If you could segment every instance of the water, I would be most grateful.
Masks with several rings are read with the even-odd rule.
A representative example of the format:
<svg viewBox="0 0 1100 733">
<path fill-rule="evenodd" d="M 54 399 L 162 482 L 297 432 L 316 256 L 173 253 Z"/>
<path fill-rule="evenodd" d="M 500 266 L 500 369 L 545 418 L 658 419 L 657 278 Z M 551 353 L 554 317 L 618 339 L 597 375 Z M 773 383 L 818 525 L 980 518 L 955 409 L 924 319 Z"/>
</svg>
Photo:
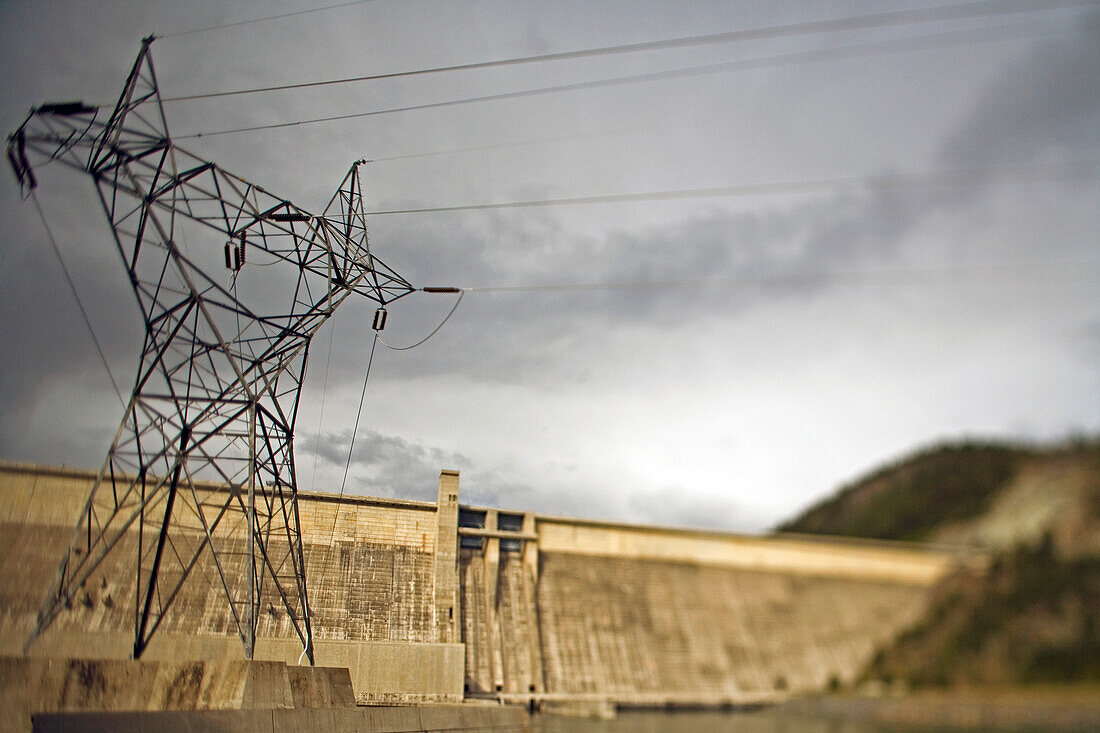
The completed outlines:
<svg viewBox="0 0 1100 733">
<path fill-rule="evenodd" d="M 892 724 L 870 721 L 846 719 L 818 719 L 772 711 L 748 713 L 740 712 L 621 712 L 612 720 L 596 720 L 553 715 L 534 715 L 531 720 L 531 733 L 789 733 L 913 733 L 917 731 L 933 731 L 937 733 L 951 733 L 993 731 L 1006 729 L 987 727 L 935 727 Z M 1060 728 L 1028 727 L 1034 733 L 1046 733 Z"/>
</svg>

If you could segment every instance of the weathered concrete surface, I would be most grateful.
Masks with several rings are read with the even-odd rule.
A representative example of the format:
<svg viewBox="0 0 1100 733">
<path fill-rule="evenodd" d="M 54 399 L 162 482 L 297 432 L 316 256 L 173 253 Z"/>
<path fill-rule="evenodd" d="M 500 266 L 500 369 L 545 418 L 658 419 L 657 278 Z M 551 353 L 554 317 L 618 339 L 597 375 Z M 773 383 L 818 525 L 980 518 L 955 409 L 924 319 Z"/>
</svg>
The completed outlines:
<svg viewBox="0 0 1100 733">
<path fill-rule="evenodd" d="M 700 705 L 745 704 L 851 682 L 876 651 L 919 616 L 929 587 L 960 560 L 952 555 L 902 543 L 842 542 L 789 536 L 756 537 L 541 517 L 522 523 L 535 529 L 535 538 L 506 553 L 495 522 L 498 512 L 484 509 L 484 529 L 458 531 L 484 537 L 482 546 L 461 549 L 462 627 L 466 650 L 466 689 L 469 694 L 516 700 L 524 698 L 556 702 L 567 696 L 580 701 L 612 699 L 627 705 Z M 481 512 L 470 508 L 466 513 L 482 522 Z M 528 560 L 537 551 L 537 566 Z"/>
<path fill-rule="evenodd" d="M 146 733 L 153 730 L 163 733 L 189 733 L 201 731 L 230 731 L 234 733 L 302 733 L 306 731 L 324 731 L 328 733 L 395 733 L 483 731 L 501 733 L 521 733 L 528 730 L 528 718 L 525 710 L 517 706 L 441 705 L 413 707 L 373 707 L 291 710 L 285 709 L 261 710 L 75 713 L 36 714 L 33 723 L 34 733 Z"/>
<path fill-rule="evenodd" d="M 462 618 L 466 657 L 466 688 L 468 693 L 494 695 L 500 692 L 544 693 L 543 656 L 535 591 L 537 585 L 518 553 L 511 552 L 499 553 L 494 562 L 486 563 L 482 552 L 465 549 L 461 551 L 460 566 L 464 599 Z M 490 585 L 485 579 L 494 577 L 497 583 Z"/>
<path fill-rule="evenodd" d="M 460 702 L 463 677 L 463 645 L 389 642 L 361 642 L 320 640 L 315 643 L 315 657 L 319 667 L 340 668 L 348 671 L 356 702 Z M 63 630 L 51 629 L 30 649 L 30 657 L 37 659 L 66 658 L 75 650 L 86 650 L 93 658 L 123 660 L 130 656 L 132 640 L 128 633 L 84 631 L 69 628 Z M 243 648 L 236 637 L 170 633 L 154 636 L 142 659 L 148 662 L 186 660 L 236 660 L 244 663 Z M 297 668 L 302 649 L 297 639 L 263 639 L 257 640 L 256 657 Z M 4 642 L 0 654 L 19 656 L 23 639 L 16 634 L 0 638 Z"/>
<path fill-rule="evenodd" d="M 770 692 L 802 692 L 825 689 L 831 681 L 850 682 L 881 645 L 915 618 L 923 605 L 925 589 L 912 585 L 852 580 L 848 578 L 782 574 L 708 565 L 546 553 L 543 557 L 538 598 L 547 689 L 559 693 L 605 693 L 625 702 L 664 696 L 686 696 L 700 702 L 744 702 Z M 583 607 L 573 600 L 583 596 Z"/>
<path fill-rule="evenodd" d="M 350 677 L 347 668 L 290 667 L 281 662 L 250 662 L 242 660 L 185 662 L 106 659 L 77 659 L 0 657 L 0 709 L 6 713 L 0 717 L 1 732 L 29 731 L 32 714 L 46 712 L 204 710 L 334 709 L 356 707 Z"/>
<path fill-rule="evenodd" d="M 295 704 L 286 664 L 271 662 L 219 661 L 169 662 L 90 659 L 41 659 L 4 657 L 0 661 L 0 708 L 5 713 L 0 719 L 0 731 L 29 731 L 31 714 L 42 712 L 67 711 L 90 711 L 258 709 L 289 708 Z M 326 677 L 301 686 L 320 689 L 330 685 Z M 310 695 L 302 696 L 303 703 L 311 702 Z M 315 692 L 312 697 L 320 697 L 323 693 Z"/>
<path fill-rule="evenodd" d="M 456 545 L 453 516 L 439 528 L 434 503 L 304 494 L 300 510 L 317 664 L 349 668 L 358 701 L 462 701 L 462 646 L 453 639 L 449 644 L 437 642 L 436 618 L 439 606 L 456 619 L 455 602 L 437 594 L 436 538 L 441 534 Z M 19 655 L 31 631 L 41 599 L 71 538 L 72 528 L 94 476 L 91 472 L 0 463 L 0 654 Z M 131 655 L 136 575 L 130 567 L 136 540 L 125 538 L 85 587 L 70 610 L 64 611 L 30 650 L 31 656 L 124 659 Z M 208 581 L 217 575 L 208 556 L 182 590 L 143 658 L 203 660 L 244 659 L 219 583 Z M 297 664 L 302 650 L 285 613 L 269 600 L 259 620 L 256 658 Z M 455 567 L 446 583 L 453 598 L 458 573 Z M 456 475 L 447 486 L 457 497 Z"/>
<path fill-rule="evenodd" d="M 465 686 L 471 693 L 518 699 L 610 698 L 637 705 L 654 701 L 741 702 L 848 681 L 872 654 L 919 613 L 929 587 L 959 560 L 949 554 L 897 543 L 856 543 L 786 536 L 759 537 L 576 520 L 465 507 L 459 512 L 457 473 L 442 472 L 438 504 L 303 493 L 300 511 L 318 665 L 347 668 L 357 702 L 459 701 Z M 0 463 L 0 654 L 20 654 L 43 594 L 70 539 L 73 523 L 94 476 L 87 472 Z M 125 539 L 31 651 L 32 656 L 123 658 L 130 656 L 134 591 L 130 541 Z M 148 660 L 225 660 L 244 658 L 212 568 L 200 564 L 145 653 Z M 260 614 L 256 658 L 297 664 L 302 650 L 285 614 L 272 605 Z M 481 514 L 481 524 L 463 524 L 462 514 Z"/>
<path fill-rule="evenodd" d="M 459 485 L 459 473 L 452 471 L 442 471 L 439 481 L 436 520 L 435 556 L 434 561 L 433 604 L 435 637 L 431 640 L 446 643 L 458 642 L 458 597 L 457 528 Z"/>
<path fill-rule="evenodd" d="M 324 667 L 285 666 L 292 696 L 293 707 L 297 709 L 313 708 L 355 707 L 355 702 L 350 673 L 347 668 Z"/>
<path fill-rule="evenodd" d="M 713 565 L 787 574 L 847 578 L 924 586 L 934 582 L 953 566 L 957 559 L 953 555 L 906 543 L 848 540 L 844 541 L 786 535 L 755 537 L 710 532 L 627 525 L 583 520 L 540 518 L 538 525 L 540 552 L 627 558 L 636 560 Z"/>
<path fill-rule="evenodd" d="M 314 639 L 436 642 L 433 607 L 436 516 L 434 504 L 423 502 L 378 501 L 361 498 L 303 494 L 299 501 Z M 0 622 L 26 627 L 28 634 L 45 591 L 71 539 L 73 528 L 94 477 L 93 473 L 0 463 L 0 576 L 23 581 L 0 588 Z M 54 624 L 84 629 L 125 631 L 132 628 L 135 574 L 131 568 L 137 537 L 125 538 L 87 584 L 72 612 L 62 614 Z M 232 620 L 219 583 L 206 581 L 217 576 L 209 557 L 205 557 L 160 627 L 164 632 L 234 634 Z M 262 637 L 278 638 L 294 636 L 289 619 L 275 601 L 262 608 L 257 634 Z M 225 570 L 230 577 L 244 570 L 230 562 Z M 230 532 L 225 544 L 246 542 Z"/>
</svg>

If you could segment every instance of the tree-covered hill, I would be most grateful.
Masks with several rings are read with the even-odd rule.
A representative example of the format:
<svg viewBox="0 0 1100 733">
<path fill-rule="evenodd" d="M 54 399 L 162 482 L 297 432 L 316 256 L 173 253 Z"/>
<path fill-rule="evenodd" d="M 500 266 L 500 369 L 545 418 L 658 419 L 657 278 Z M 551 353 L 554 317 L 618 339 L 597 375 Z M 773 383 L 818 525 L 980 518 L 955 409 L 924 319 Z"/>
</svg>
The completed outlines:
<svg viewBox="0 0 1100 733">
<path fill-rule="evenodd" d="M 1100 556 L 1093 555 L 1067 559 L 1058 557 L 1049 538 L 1035 546 L 1021 545 L 1014 550 L 999 553 L 985 574 L 956 573 L 939 586 L 922 621 L 902 635 L 893 646 L 880 651 L 865 674 L 868 679 L 900 680 L 914 686 L 1054 684 L 1072 682 L 1100 682 Z"/>
<path fill-rule="evenodd" d="M 778 528 L 782 531 L 947 543 L 988 551 L 991 563 L 987 571 L 959 570 L 934 589 L 922 620 L 888 648 L 881 649 L 866 673 L 867 679 L 900 680 L 914 686 L 1005 685 L 1100 682 L 1100 440 L 1044 448 L 972 443 L 944 445 L 918 452 L 841 488 L 836 494 Z"/>
<path fill-rule="evenodd" d="M 970 442 L 941 445 L 915 453 L 840 488 L 837 493 L 777 528 L 781 531 L 886 539 L 942 542 L 1005 550 L 1020 542 L 1036 543 L 1047 531 L 1052 533 L 1059 551 L 1072 555 L 1100 553 L 1100 441 L 1077 441 L 1071 444 L 1046 448 Z"/>
</svg>

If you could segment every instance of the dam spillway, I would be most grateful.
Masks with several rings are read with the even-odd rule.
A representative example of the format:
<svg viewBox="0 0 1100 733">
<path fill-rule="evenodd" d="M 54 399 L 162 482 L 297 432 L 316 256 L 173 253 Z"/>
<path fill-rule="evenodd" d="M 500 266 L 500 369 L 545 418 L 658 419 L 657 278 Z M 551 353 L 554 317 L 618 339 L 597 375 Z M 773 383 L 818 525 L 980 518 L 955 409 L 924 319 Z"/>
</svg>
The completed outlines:
<svg viewBox="0 0 1100 733">
<path fill-rule="evenodd" d="M 738 704 L 852 682 L 873 654 L 919 617 L 931 586 L 961 560 L 952 554 L 907 544 L 858 542 L 777 535 L 759 537 L 555 517 L 459 504 L 459 474 L 443 471 L 435 503 L 302 492 L 299 503 L 318 665 L 348 668 L 357 702 L 458 701 L 475 696 L 519 700 L 605 700 L 621 704 Z M 68 543 L 94 473 L 4 462 L 0 467 L 0 654 L 19 657 L 45 590 Z M 87 584 L 82 595 L 28 651 L 31 657 L 124 659 L 130 655 L 135 581 L 124 542 Z M 212 569 L 197 569 L 142 659 L 224 659 L 244 658 Z M 273 605 L 259 619 L 256 659 L 297 664 L 302 650 L 286 616 Z"/>
</svg>

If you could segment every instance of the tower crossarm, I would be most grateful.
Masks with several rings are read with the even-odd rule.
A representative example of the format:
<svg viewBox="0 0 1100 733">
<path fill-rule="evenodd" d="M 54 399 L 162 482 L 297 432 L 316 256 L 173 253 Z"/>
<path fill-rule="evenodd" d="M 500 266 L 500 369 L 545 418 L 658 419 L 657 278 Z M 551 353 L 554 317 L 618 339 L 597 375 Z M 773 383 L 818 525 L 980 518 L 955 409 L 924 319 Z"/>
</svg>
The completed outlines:
<svg viewBox="0 0 1100 733">
<path fill-rule="evenodd" d="M 414 286 L 370 251 L 363 211 L 352 198 L 361 195 L 357 160 L 323 214 L 315 214 L 172 143 L 169 137 L 157 138 L 145 130 L 115 129 L 102 120 L 101 109 L 76 102 L 47 104 L 34 109 L 8 140 L 8 160 L 25 191 L 38 187 L 36 170 L 54 161 L 87 173 L 111 189 L 105 203 L 113 225 L 136 228 L 147 224 L 146 209 L 151 208 L 168 215 L 187 218 L 223 238 L 216 244 L 231 243 L 234 248 L 244 247 L 245 256 L 258 255 L 300 270 L 313 281 L 310 289 L 334 297 L 342 291 L 358 293 L 383 306 L 415 291 Z M 235 269 L 235 252 L 231 250 L 229 269 Z"/>
</svg>

